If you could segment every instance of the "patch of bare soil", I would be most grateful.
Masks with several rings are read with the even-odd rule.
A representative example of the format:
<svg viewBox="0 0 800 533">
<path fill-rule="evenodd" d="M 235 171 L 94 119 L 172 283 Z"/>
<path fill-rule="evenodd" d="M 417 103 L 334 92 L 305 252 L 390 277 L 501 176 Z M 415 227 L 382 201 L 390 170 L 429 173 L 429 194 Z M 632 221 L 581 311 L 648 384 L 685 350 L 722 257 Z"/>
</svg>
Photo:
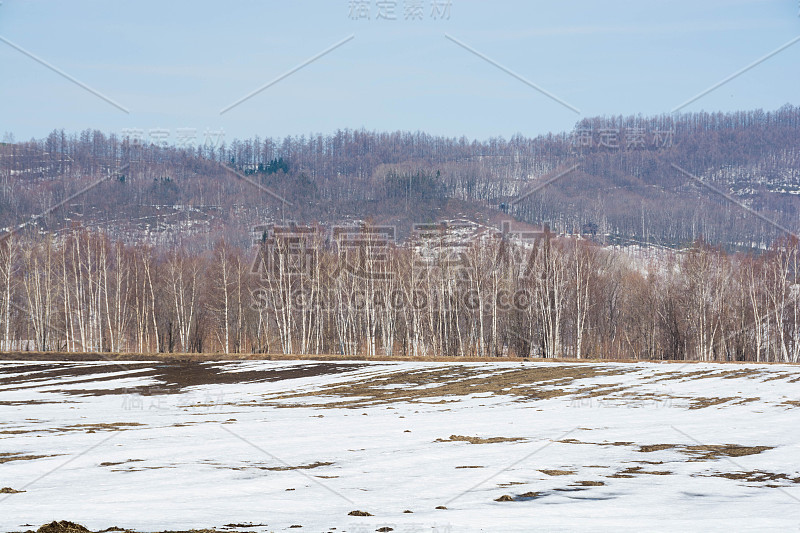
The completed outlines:
<svg viewBox="0 0 800 533">
<path fill-rule="evenodd" d="M 745 446 L 730 444 L 724 445 L 701 445 L 685 446 L 682 452 L 693 456 L 693 460 L 713 460 L 722 457 L 738 457 L 759 454 L 765 451 L 775 448 L 771 446 Z"/>
<path fill-rule="evenodd" d="M 640 466 L 635 466 L 633 467 L 629 467 L 624 470 L 608 476 L 606 477 L 613 478 L 631 478 L 641 474 L 648 475 L 672 475 L 672 472 L 668 471 L 649 471 L 645 470 Z"/>
<path fill-rule="evenodd" d="M 116 422 L 114 423 L 76 424 L 54 429 L 57 431 L 65 432 L 72 431 L 84 431 L 88 433 L 94 433 L 100 431 L 120 431 L 129 429 L 146 425 L 144 424 L 133 422 Z"/>
<path fill-rule="evenodd" d="M 776 473 L 757 470 L 754 471 L 704 474 L 702 477 L 717 477 L 754 483 L 762 483 L 770 481 L 783 481 L 796 484 L 800 482 L 800 476 L 792 477 L 784 473 Z M 770 487 L 778 487 L 782 485 L 766 485 Z"/>
<path fill-rule="evenodd" d="M 329 466 L 333 464 L 332 462 L 315 462 L 310 464 L 305 465 L 291 466 L 273 467 L 265 468 L 265 470 L 274 471 L 302 470 L 318 468 L 319 467 Z"/>
<path fill-rule="evenodd" d="M 253 468 L 268 471 L 280 471 L 303 470 L 312 469 L 327 466 L 334 464 L 333 462 L 315 462 L 310 464 L 293 466 L 289 465 L 271 467 L 254 465 L 252 466 L 230 467 L 221 466 L 220 468 L 223 468 L 233 470 L 245 470 Z"/>
<path fill-rule="evenodd" d="M 113 532 L 136 533 L 132 530 L 115 526 L 94 532 L 79 524 L 64 520 L 62 521 L 54 521 L 44 525 L 34 532 L 30 530 L 24 533 L 109 533 Z M 224 530 L 237 529 L 249 527 L 263 527 L 267 524 L 231 524 L 224 527 L 222 532 L 216 529 L 195 529 L 183 531 L 163 531 L 159 533 L 223 533 Z"/>
<path fill-rule="evenodd" d="M 553 491 L 531 491 L 516 495 L 517 496 L 504 495 L 494 500 L 497 502 L 523 502 L 538 499 L 552 494 L 556 492 L 562 493 L 567 492 L 574 492 L 587 490 L 589 487 L 598 486 L 604 486 L 605 482 L 595 481 L 579 481 L 567 487 L 553 489 Z"/>
<path fill-rule="evenodd" d="M 726 397 L 722 398 L 718 397 L 697 397 L 690 399 L 690 404 L 689 408 L 690 410 L 706 408 L 736 400 L 738 398 L 732 397 Z"/>
<path fill-rule="evenodd" d="M 349 408 L 364 407 L 395 402 L 422 402 L 430 398 L 453 397 L 477 394 L 507 395 L 526 400 L 538 400 L 573 395 L 586 395 L 591 396 L 610 393 L 622 389 L 590 387 L 563 389 L 578 380 L 602 376 L 621 375 L 632 370 L 591 364 L 573 364 L 513 369 L 489 369 L 478 366 L 450 366 L 398 371 L 392 370 L 377 373 L 368 379 L 326 386 L 314 391 L 274 395 L 267 398 L 265 404 L 282 407 Z M 310 397 L 336 398 L 326 403 L 310 404 L 295 404 L 289 400 Z"/>
<path fill-rule="evenodd" d="M 715 372 L 712 370 L 698 370 L 700 371 L 688 372 L 681 372 L 669 371 L 653 374 L 652 378 L 652 382 L 657 382 L 675 380 L 688 380 L 709 378 L 714 376 Z"/>
<path fill-rule="evenodd" d="M 27 491 L 21 490 L 16 490 L 10 487 L 2 487 L 4 488 L 0 488 L 0 494 L 14 494 L 26 492 Z"/>
<path fill-rule="evenodd" d="M 774 448 L 769 446 L 744 446 L 732 444 L 718 445 L 689 445 L 667 444 L 656 444 L 652 445 L 641 445 L 638 452 L 650 453 L 669 449 L 673 449 L 687 455 L 691 456 L 690 461 L 698 461 L 713 460 L 723 457 L 737 457 L 758 454 Z"/>
<path fill-rule="evenodd" d="M 525 440 L 524 438 L 498 437 L 483 438 L 481 437 L 473 437 L 457 435 L 452 435 L 447 439 L 437 439 L 433 442 L 467 442 L 471 444 L 481 444 L 505 442 L 511 442 Z"/>
<path fill-rule="evenodd" d="M 40 527 L 37 531 L 37 533 L 90 533 L 90 530 L 81 525 L 67 521 L 54 521 Z"/>
<path fill-rule="evenodd" d="M 508 482 L 506 483 L 500 483 L 499 482 L 498 487 L 507 487 L 517 485 L 523 485 L 527 483 L 521 482 Z"/>
<path fill-rule="evenodd" d="M 16 401 L 0 401 L 0 406 L 12 406 L 35 405 L 56 404 L 67 403 L 76 403 L 78 402 L 57 401 L 35 400 L 18 400 Z"/>
<path fill-rule="evenodd" d="M 596 443 L 594 442 L 586 442 L 575 439 L 563 439 L 555 442 L 570 444 L 583 444 L 603 446 L 629 446 L 635 443 L 627 441 L 603 442 Z"/>
<path fill-rule="evenodd" d="M 226 372 L 225 363 L 214 364 L 188 360 L 176 360 L 163 362 L 114 364 L 104 365 L 71 362 L 28 364 L 0 364 L 0 385 L 6 390 L 26 389 L 41 387 L 43 383 L 53 380 L 69 380 L 69 384 L 94 383 L 117 380 L 124 376 L 133 375 L 155 381 L 154 385 L 125 388 L 108 387 L 93 389 L 51 389 L 55 392 L 86 396 L 133 394 L 148 396 L 158 394 L 177 394 L 189 387 L 208 385 L 268 382 L 343 373 L 365 367 L 367 363 L 341 363 L 311 362 L 287 367 L 258 369 L 239 372 Z M 114 363 L 111 359 L 94 355 L 93 360 L 102 359 Z M 29 359 L 23 355 L 20 359 Z"/>
<path fill-rule="evenodd" d="M 720 377 L 724 379 L 735 379 L 742 378 L 755 379 L 762 376 L 762 370 L 746 369 L 747 370 L 726 371 L 717 373 L 715 377 Z"/>
<path fill-rule="evenodd" d="M 23 455 L 19 453 L 0 453 L 0 464 L 12 461 L 21 460 L 36 460 L 38 459 L 57 456 L 62 454 L 42 455 Z"/>
<path fill-rule="evenodd" d="M 776 373 L 773 375 L 765 378 L 761 381 L 766 382 L 776 380 L 787 379 L 791 379 L 796 378 L 796 374 L 788 373 Z"/>
<path fill-rule="evenodd" d="M 575 471 L 569 470 L 546 469 L 538 471 L 550 476 L 559 476 L 570 475 L 575 474 Z"/>
<path fill-rule="evenodd" d="M 667 449 L 671 449 L 676 447 L 678 445 L 670 444 L 655 444 L 653 445 L 646 445 L 640 446 L 638 452 L 648 453 L 660 451 Z"/>
<path fill-rule="evenodd" d="M 133 462 L 141 462 L 145 460 L 139 459 L 129 459 L 125 461 L 115 462 L 101 462 L 98 466 L 104 467 L 108 467 L 117 466 Z"/>
</svg>

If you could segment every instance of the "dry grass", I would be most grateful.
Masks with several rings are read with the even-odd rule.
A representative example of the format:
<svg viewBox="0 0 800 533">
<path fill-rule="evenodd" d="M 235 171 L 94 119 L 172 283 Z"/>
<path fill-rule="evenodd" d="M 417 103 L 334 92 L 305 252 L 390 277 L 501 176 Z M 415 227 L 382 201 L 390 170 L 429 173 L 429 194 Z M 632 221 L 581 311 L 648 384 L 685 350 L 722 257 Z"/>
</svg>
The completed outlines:
<svg viewBox="0 0 800 533">
<path fill-rule="evenodd" d="M 639 448 L 638 452 L 648 453 L 660 451 L 674 448 L 678 445 L 670 444 L 655 444 L 653 445 L 644 445 Z"/>
<path fill-rule="evenodd" d="M 571 475 L 576 473 L 575 471 L 569 470 L 542 469 L 538 471 L 550 476 L 560 476 Z"/>
<path fill-rule="evenodd" d="M 19 453 L 0 453 L 0 464 L 12 461 L 25 460 L 36 460 L 49 457 L 56 457 L 62 454 L 42 455 L 23 455 Z"/>
<path fill-rule="evenodd" d="M 759 454 L 763 452 L 775 448 L 770 446 L 744 446 L 732 444 L 724 445 L 696 445 L 683 447 L 682 452 L 693 456 L 693 460 L 713 460 L 722 457 L 738 457 Z"/>
<path fill-rule="evenodd" d="M 743 446 L 734 444 L 716 445 L 689 445 L 667 444 L 640 445 L 639 452 L 650 453 L 664 450 L 673 449 L 687 455 L 692 456 L 691 461 L 715 460 L 721 457 L 738 457 L 758 454 L 774 448 L 769 446 Z"/>
<path fill-rule="evenodd" d="M 702 477 L 717 477 L 754 483 L 763 483 L 769 481 L 784 481 L 795 484 L 800 483 L 800 476 L 792 477 L 784 473 L 779 473 L 767 472 L 758 470 L 748 471 L 724 473 L 719 473 L 707 474 Z"/>
<path fill-rule="evenodd" d="M 713 397 L 709 398 L 703 397 L 698 397 L 694 398 L 691 398 L 691 402 L 689 408 L 690 410 L 706 408 L 736 400 L 738 398 L 732 397 L 723 397 L 725 398 Z"/>
<path fill-rule="evenodd" d="M 673 473 L 669 471 L 648 471 L 644 470 L 642 466 L 636 466 L 632 467 L 629 467 L 621 471 L 605 477 L 612 478 L 631 478 L 641 474 L 648 475 L 670 475 Z"/>
<path fill-rule="evenodd" d="M 282 407 L 346 408 L 358 408 L 397 402 L 423 402 L 435 398 L 441 403 L 446 403 L 441 397 L 456 397 L 478 394 L 507 395 L 526 400 L 539 400 L 574 395 L 592 397 L 624 390 L 619 387 L 578 387 L 570 390 L 564 388 L 582 379 L 604 376 L 622 375 L 630 370 L 616 367 L 611 368 L 587 364 L 574 364 L 570 365 L 525 367 L 517 369 L 487 368 L 479 366 L 451 366 L 409 370 L 389 369 L 358 381 L 330 385 L 308 392 L 279 394 L 268 397 L 265 404 Z M 296 404 L 290 400 L 310 397 L 320 397 L 331 398 L 328 402 L 313 404 Z"/>
<path fill-rule="evenodd" d="M 433 442 L 467 442 L 471 444 L 484 444 L 506 442 L 512 442 L 524 440 L 524 438 L 502 437 L 491 437 L 487 438 L 479 437 L 473 437 L 457 435 L 452 435 L 447 439 L 437 439 Z"/>
<path fill-rule="evenodd" d="M 134 462 L 142 462 L 145 460 L 139 459 L 129 459 L 125 461 L 115 462 L 101 462 L 98 466 L 105 467 L 117 466 L 121 465 Z"/>
<path fill-rule="evenodd" d="M 575 439 L 563 439 L 555 442 L 570 444 L 596 445 L 599 446 L 629 446 L 635 443 L 628 441 L 602 442 L 586 442 Z"/>
</svg>

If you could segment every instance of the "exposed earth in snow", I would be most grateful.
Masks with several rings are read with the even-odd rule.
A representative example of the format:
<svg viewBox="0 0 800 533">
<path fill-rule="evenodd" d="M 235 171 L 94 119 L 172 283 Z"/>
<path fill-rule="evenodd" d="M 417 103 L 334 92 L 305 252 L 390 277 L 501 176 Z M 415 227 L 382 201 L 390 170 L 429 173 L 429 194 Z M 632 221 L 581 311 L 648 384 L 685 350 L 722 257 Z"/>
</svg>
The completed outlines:
<svg viewBox="0 0 800 533">
<path fill-rule="evenodd" d="M 404 532 L 574 530 L 797 530 L 800 526 L 800 367 L 785 365 L 521 362 L 479 363 L 252 361 L 192 363 L 170 362 L 6 362 L 0 364 L 0 531 L 30 531 L 55 520 L 69 520 L 96 531 L 114 527 L 142 531 L 213 529 L 221 531 Z"/>
</svg>

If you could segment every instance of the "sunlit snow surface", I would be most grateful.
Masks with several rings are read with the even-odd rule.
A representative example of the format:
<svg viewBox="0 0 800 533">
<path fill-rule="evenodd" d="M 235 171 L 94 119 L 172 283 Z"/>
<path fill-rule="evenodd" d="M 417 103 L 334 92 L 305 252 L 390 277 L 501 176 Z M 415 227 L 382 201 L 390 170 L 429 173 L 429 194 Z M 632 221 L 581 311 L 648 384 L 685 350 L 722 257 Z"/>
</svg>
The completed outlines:
<svg viewBox="0 0 800 533">
<path fill-rule="evenodd" d="M 0 531 L 23 531 L 53 520 L 71 520 L 95 530 L 116 526 L 143 531 L 228 527 L 230 531 L 303 531 L 370 532 L 389 527 L 395 532 L 578 530 L 797 530 L 800 526 L 800 367 L 767 365 L 502 363 L 333 363 L 251 361 L 203 364 L 2 362 L 0 371 L 0 486 L 25 492 L 0 495 Z M 469 442 L 450 436 L 518 439 Z M 355 510 L 370 512 L 370 517 L 349 516 Z"/>
</svg>

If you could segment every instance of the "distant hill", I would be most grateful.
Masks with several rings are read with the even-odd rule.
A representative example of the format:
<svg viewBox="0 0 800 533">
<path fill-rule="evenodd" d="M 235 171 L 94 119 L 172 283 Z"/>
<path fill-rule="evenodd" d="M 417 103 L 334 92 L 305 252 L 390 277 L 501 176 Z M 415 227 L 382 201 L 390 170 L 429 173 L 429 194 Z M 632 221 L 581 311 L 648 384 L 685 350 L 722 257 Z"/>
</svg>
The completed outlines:
<svg viewBox="0 0 800 533">
<path fill-rule="evenodd" d="M 397 226 L 400 237 L 408 235 L 413 223 L 458 219 L 494 224 L 507 217 L 560 232 L 592 234 L 596 240 L 679 246 L 699 238 L 733 248 L 764 248 L 788 231 L 797 232 L 800 215 L 800 108 L 787 105 L 774 112 L 700 113 L 651 117 L 599 117 L 580 121 L 571 132 L 528 138 L 518 136 L 477 141 L 403 132 L 387 133 L 344 130 L 328 135 L 236 140 L 224 145 L 177 149 L 88 130 L 75 135 L 56 130 L 43 140 L 0 145 L 0 227 L 12 228 L 25 223 L 44 231 L 57 231 L 75 224 L 101 228 L 127 240 L 169 245 L 178 241 L 200 247 L 220 236 L 241 245 L 249 244 L 251 228 L 272 222 L 340 224 L 364 220 Z"/>
</svg>

